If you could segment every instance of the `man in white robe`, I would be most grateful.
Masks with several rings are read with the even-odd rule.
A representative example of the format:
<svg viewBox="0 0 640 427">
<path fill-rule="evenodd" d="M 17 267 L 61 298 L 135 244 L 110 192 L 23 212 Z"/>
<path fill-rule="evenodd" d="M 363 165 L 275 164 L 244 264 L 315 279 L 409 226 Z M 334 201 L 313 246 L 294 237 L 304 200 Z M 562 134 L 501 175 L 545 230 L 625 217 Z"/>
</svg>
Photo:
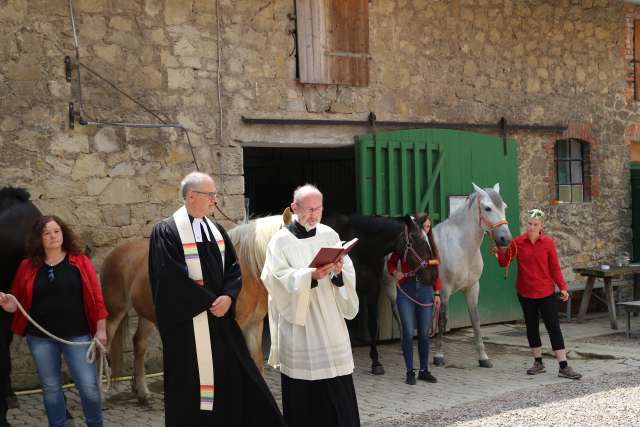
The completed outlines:
<svg viewBox="0 0 640 427">
<path fill-rule="evenodd" d="M 287 426 L 359 426 L 360 421 L 352 375 L 354 367 L 350 340 L 345 320 L 356 317 L 359 305 L 355 284 L 355 272 L 351 261 L 347 255 L 338 261 L 316 268 L 308 267 L 320 248 L 338 246 L 341 242 L 337 233 L 331 228 L 320 223 L 322 215 L 322 193 L 315 187 L 308 184 L 296 189 L 291 208 L 298 218 L 292 224 L 276 233 L 268 245 L 265 263 L 261 277 L 269 293 L 269 316 L 271 339 L 270 364 L 281 371 L 283 411 Z"/>
</svg>

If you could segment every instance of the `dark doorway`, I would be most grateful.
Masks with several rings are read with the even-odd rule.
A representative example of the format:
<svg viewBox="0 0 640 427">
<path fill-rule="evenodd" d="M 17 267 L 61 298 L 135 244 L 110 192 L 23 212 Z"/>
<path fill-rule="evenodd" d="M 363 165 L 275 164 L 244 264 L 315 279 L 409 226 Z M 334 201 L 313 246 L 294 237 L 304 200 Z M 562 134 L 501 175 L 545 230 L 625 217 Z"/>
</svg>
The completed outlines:
<svg viewBox="0 0 640 427">
<path fill-rule="evenodd" d="M 279 214 L 291 203 L 293 191 L 299 186 L 308 183 L 316 185 L 323 193 L 325 210 L 346 213 L 355 212 L 356 206 L 355 173 L 355 153 L 353 145 L 346 147 L 316 148 L 293 148 L 247 147 L 243 149 L 244 162 L 245 196 L 247 200 L 249 213 L 252 217 Z"/>
</svg>

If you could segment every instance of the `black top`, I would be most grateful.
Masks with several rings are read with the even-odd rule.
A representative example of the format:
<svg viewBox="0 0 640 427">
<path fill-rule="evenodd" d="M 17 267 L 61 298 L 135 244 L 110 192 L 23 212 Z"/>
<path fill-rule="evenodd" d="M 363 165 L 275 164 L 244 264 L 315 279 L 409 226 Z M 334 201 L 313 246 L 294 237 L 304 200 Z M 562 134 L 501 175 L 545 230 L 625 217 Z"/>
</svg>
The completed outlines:
<svg viewBox="0 0 640 427">
<path fill-rule="evenodd" d="M 76 337 L 89 334 L 89 329 L 84 310 L 83 295 L 83 286 L 79 270 L 68 262 L 68 258 L 66 255 L 63 260 L 54 266 L 44 264 L 38 271 L 35 277 L 31 310 L 29 314 L 32 318 L 51 333 L 62 338 Z M 41 337 L 47 337 L 31 323 L 26 327 L 26 334 Z"/>
<path fill-rule="evenodd" d="M 287 228 L 296 238 L 301 239 L 312 237 L 316 235 L 316 227 L 308 231 L 298 221 L 294 221 L 287 226 Z M 331 275 L 331 282 L 336 286 L 341 288 L 344 284 L 343 279 L 341 273 L 337 274 L 330 273 Z M 318 281 L 312 278 L 311 285 L 312 289 L 318 286 Z"/>
</svg>

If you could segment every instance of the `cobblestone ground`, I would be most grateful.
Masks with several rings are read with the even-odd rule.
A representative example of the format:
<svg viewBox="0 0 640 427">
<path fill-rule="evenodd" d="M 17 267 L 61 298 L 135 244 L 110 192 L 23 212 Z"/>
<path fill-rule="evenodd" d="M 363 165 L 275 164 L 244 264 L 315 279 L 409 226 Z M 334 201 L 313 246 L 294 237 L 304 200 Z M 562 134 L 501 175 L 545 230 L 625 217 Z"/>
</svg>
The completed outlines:
<svg viewBox="0 0 640 427">
<path fill-rule="evenodd" d="M 368 371 L 369 364 L 368 347 L 354 347 L 355 369 L 354 378 L 363 425 L 409 425 L 409 419 L 421 426 L 423 417 L 430 424 L 443 424 L 432 417 L 439 412 L 444 422 L 446 410 L 457 410 L 490 400 L 503 398 L 507 396 L 523 396 L 520 407 L 528 407 L 526 396 L 531 392 L 555 387 L 560 390 L 571 391 L 590 381 L 596 384 L 602 375 L 619 375 L 623 379 L 626 372 L 635 377 L 640 387 L 639 362 L 632 356 L 615 356 L 617 347 L 602 345 L 593 351 L 573 352 L 572 366 L 584 374 L 584 381 L 578 382 L 557 378 L 557 364 L 547 356 L 547 373 L 536 376 L 527 376 L 524 372 L 531 362 L 527 348 L 523 345 L 518 346 L 486 342 L 487 351 L 494 363 L 494 368 L 478 368 L 477 356 L 473 347 L 469 330 L 462 330 L 446 336 L 446 367 L 432 367 L 432 371 L 439 381 L 436 385 L 419 382 L 414 386 L 405 385 L 403 381 L 405 372 L 399 343 L 391 343 L 380 346 L 381 360 L 387 370 L 384 376 L 372 376 Z M 104 410 L 105 424 L 109 426 L 163 426 L 162 401 L 162 378 L 153 378 L 148 381 L 153 394 L 152 402 L 147 406 L 139 406 L 130 391 L 128 382 L 117 383 L 107 397 Z M 9 420 L 13 426 L 47 426 L 39 394 L 20 396 L 20 410 L 9 410 Z M 67 393 L 70 409 L 75 417 L 77 426 L 83 425 L 79 398 L 74 389 L 69 389 Z M 264 375 L 277 400 L 280 401 L 279 373 L 267 368 Z M 603 355 L 598 349 L 611 350 L 612 355 Z M 514 341 L 524 344 L 525 337 L 517 337 Z M 634 353 L 637 353 L 637 345 L 632 342 Z M 521 419 L 519 425 L 528 424 Z M 448 420 L 455 423 L 453 418 Z"/>
</svg>

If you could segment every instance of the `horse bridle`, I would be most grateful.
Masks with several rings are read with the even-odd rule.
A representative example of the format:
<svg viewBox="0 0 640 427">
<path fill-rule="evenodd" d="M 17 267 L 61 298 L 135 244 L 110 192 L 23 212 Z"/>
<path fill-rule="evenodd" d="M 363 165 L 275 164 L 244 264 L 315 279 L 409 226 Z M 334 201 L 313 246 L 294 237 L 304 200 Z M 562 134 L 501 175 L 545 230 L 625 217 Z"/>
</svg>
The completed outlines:
<svg viewBox="0 0 640 427">
<path fill-rule="evenodd" d="M 482 214 L 480 204 L 480 198 L 478 196 L 477 201 L 479 220 L 479 225 L 482 229 L 482 223 L 486 224 L 489 228 L 484 232 L 491 237 L 490 232 L 496 228 L 502 225 L 508 225 L 508 221 L 505 219 L 493 223 L 490 221 Z"/>
<path fill-rule="evenodd" d="M 405 223 L 404 229 L 404 233 L 406 245 L 402 258 L 403 262 L 407 263 L 407 256 L 409 251 L 416 257 L 420 264 L 414 269 L 409 272 L 405 273 L 406 276 L 411 277 L 416 275 L 418 271 L 422 269 L 427 268 L 428 262 L 421 257 L 413 247 L 410 234 L 407 226 Z"/>
</svg>

